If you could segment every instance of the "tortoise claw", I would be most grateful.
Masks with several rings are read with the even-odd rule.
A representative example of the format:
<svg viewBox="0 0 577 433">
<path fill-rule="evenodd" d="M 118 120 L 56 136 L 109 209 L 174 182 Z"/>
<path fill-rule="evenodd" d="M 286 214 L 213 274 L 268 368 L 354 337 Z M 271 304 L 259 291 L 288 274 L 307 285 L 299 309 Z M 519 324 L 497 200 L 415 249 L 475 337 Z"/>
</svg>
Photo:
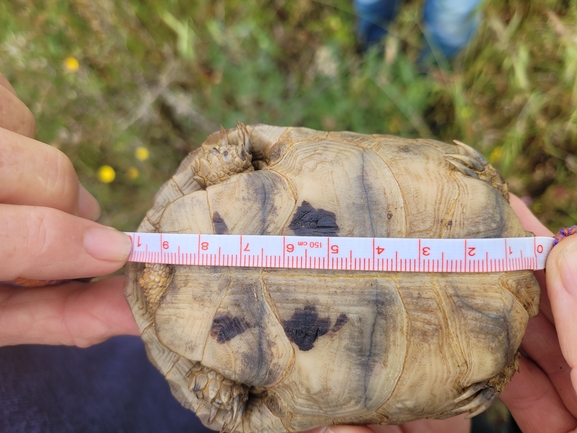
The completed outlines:
<svg viewBox="0 0 577 433">
<path fill-rule="evenodd" d="M 215 419 L 219 409 L 216 406 L 212 406 L 211 409 L 210 415 L 207 421 L 207 425 L 211 425 L 214 420 Z"/>
<path fill-rule="evenodd" d="M 457 153 L 445 154 L 444 159 L 464 175 L 479 179 L 487 183 L 497 190 L 501 194 L 504 199 L 508 201 L 509 197 L 507 185 L 500 175 L 479 152 L 466 144 L 456 140 L 453 140 L 456 145 L 456 149 Z"/>
<path fill-rule="evenodd" d="M 464 143 L 457 140 L 452 140 L 457 146 L 457 152 L 461 155 L 469 156 L 473 158 L 477 161 L 484 166 L 488 164 L 488 161 L 476 150 L 470 146 Z"/>
<path fill-rule="evenodd" d="M 466 405 L 460 408 L 459 413 L 471 412 L 464 418 L 468 419 L 473 417 L 481 413 L 491 406 L 491 405 L 495 399 L 500 394 L 492 388 L 487 388 L 478 393 L 478 394 L 473 400 Z"/>
<path fill-rule="evenodd" d="M 469 402 L 461 406 L 459 406 L 452 411 L 453 415 L 457 415 L 469 412 L 466 416 L 467 419 L 471 418 L 486 410 L 490 406 L 500 393 L 500 392 L 491 386 L 488 386 L 487 382 L 482 382 L 471 386 L 464 393 L 454 400 L 455 403 L 459 403 L 473 397 Z"/>
<path fill-rule="evenodd" d="M 444 155 L 447 162 L 451 163 L 458 171 L 465 175 L 479 179 L 481 175 L 489 164 L 481 154 L 471 147 L 459 141 L 455 140 L 454 141 L 457 146 L 457 153 L 447 154 Z"/>
<path fill-rule="evenodd" d="M 237 128 L 239 139 L 239 143 L 242 143 L 244 147 L 247 152 L 251 152 L 251 146 L 248 129 L 247 129 L 246 125 L 238 121 L 237 122 Z"/>
<path fill-rule="evenodd" d="M 457 404 L 467 401 L 470 397 L 472 399 L 465 404 L 457 407 L 451 411 L 453 415 L 461 414 L 466 412 L 470 412 L 465 418 L 471 418 L 486 410 L 499 395 L 516 371 L 518 371 L 518 363 L 519 353 L 518 351 L 501 372 L 489 380 L 471 385 L 458 397 L 453 401 Z"/>
<path fill-rule="evenodd" d="M 467 167 L 459 161 L 456 161 L 452 159 L 449 159 L 450 155 L 446 155 L 446 161 L 453 165 L 458 171 L 467 176 L 468 176 L 479 179 L 479 178 L 478 174 L 469 168 Z"/>
<path fill-rule="evenodd" d="M 455 399 L 454 398 L 454 403 L 458 403 L 467 399 L 486 387 L 486 383 L 485 382 L 481 382 L 474 385 L 468 388 L 465 392 Z"/>
<path fill-rule="evenodd" d="M 246 405 L 243 404 L 239 412 L 239 407 L 240 403 L 236 397 L 234 405 L 236 409 L 233 414 L 232 418 L 231 418 L 234 423 L 232 427 L 231 432 L 233 432 L 239 427 Z"/>
<path fill-rule="evenodd" d="M 481 164 L 478 160 L 475 159 L 470 156 L 457 154 L 448 154 L 444 157 L 463 163 L 467 166 L 478 172 L 482 172 L 483 171 L 485 166 Z"/>
<path fill-rule="evenodd" d="M 207 421 L 207 425 L 212 424 L 218 415 L 221 421 L 224 419 L 221 429 L 233 432 L 239 426 L 242 419 L 248 398 L 248 386 L 238 383 L 226 378 L 215 371 L 197 362 L 192 365 L 187 374 L 188 380 L 188 387 L 194 394 L 197 398 L 210 406 L 210 412 Z"/>
<path fill-rule="evenodd" d="M 227 146 L 229 145 L 227 132 L 225 128 L 221 125 L 220 128 L 221 146 Z"/>
</svg>

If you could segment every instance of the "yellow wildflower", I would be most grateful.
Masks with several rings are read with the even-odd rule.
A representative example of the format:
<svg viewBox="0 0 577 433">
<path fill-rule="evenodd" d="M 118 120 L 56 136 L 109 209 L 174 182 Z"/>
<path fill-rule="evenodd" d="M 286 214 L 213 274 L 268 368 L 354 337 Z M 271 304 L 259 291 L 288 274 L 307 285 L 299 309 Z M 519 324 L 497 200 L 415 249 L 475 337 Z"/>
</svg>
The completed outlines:
<svg viewBox="0 0 577 433">
<path fill-rule="evenodd" d="M 73 57 L 69 56 L 64 61 L 64 67 L 67 72 L 74 72 L 78 71 L 79 67 L 79 63 L 77 59 Z"/>
<path fill-rule="evenodd" d="M 149 153 L 148 149 L 142 146 L 140 146 L 135 149 L 135 155 L 136 159 L 140 161 L 144 161 L 149 158 Z"/>
<path fill-rule="evenodd" d="M 97 175 L 100 182 L 105 183 L 110 183 L 114 180 L 116 175 L 115 171 L 111 166 L 107 165 L 104 165 L 99 168 Z"/>
<path fill-rule="evenodd" d="M 503 150 L 502 147 L 497 147 L 490 153 L 489 157 L 489 161 L 491 164 L 495 164 L 501 160 L 503 154 Z"/>
</svg>

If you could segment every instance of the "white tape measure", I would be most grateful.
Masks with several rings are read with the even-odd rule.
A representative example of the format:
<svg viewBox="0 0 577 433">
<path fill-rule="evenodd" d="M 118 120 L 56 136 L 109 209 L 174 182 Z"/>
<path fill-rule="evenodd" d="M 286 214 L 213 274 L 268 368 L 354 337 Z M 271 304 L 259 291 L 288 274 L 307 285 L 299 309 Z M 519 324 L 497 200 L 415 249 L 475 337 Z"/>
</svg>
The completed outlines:
<svg viewBox="0 0 577 433">
<path fill-rule="evenodd" d="M 494 272 L 544 269 L 546 258 L 553 245 L 553 238 L 541 237 L 474 239 L 361 238 L 349 237 L 274 236 L 250 235 L 178 234 L 143 233 L 127 233 L 133 241 L 133 248 L 128 261 L 184 265 L 257 267 L 397 272 Z"/>
</svg>

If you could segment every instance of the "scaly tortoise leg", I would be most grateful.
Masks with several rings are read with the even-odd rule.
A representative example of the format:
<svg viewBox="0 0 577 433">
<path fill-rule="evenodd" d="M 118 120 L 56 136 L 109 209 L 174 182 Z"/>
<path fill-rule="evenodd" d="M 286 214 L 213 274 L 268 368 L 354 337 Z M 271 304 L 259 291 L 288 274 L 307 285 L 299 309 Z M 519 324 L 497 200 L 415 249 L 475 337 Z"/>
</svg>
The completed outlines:
<svg viewBox="0 0 577 433">
<path fill-rule="evenodd" d="M 202 148 L 202 152 L 192 161 L 193 179 L 203 188 L 219 183 L 229 178 L 235 174 L 253 170 L 250 148 L 249 132 L 244 124 L 238 122 L 236 130 L 231 137 L 221 125 L 220 138 L 220 144 L 203 143 Z"/>
<path fill-rule="evenodd" d="M 466 418 L 471 418 L 486 410 L 500 394 L 511 379 L 514 373 L 519 370 L 519 352 L 517 352 L 513 358 L 504 368 L 501 372 L 494 377 L 486 381 L 475 384 L 466 389 L 463 394 L 454 400 L 455 404 L 466 403 L 452 410 L 453 415 L 457 415 L 469 412 Z"/>
<path fill-rule="evenodd" d="M 150 313 L 154 314 L 160 302 L 162 296 L 171 282 L 174 271 L 173 266 L 165 264 L 153 263 L 146 263 L 144 269 L 144 270 L 139 279 L 139 284 L 143 287 L 145 296 L 147 303 L 147 308 Z"/>
<path fill-rule="evenodd" d="M 457 146 L 457 154 L 444 154 L 445 160 L 464 175 L 472 177 L 485 181 L 501 193 L 504 198 L 509 202 L 508 188 L 506 183 L 499 173 L 495 170 L 479 152 L 462 142 L 455 140 L 454 141 Z"/>
<path fill-rule="evenodd" d="M 227 431 L 234 432 L 239 425 L 243 415 L 248 397 L 248 386 L 238 383 L 226 378 L 217 372 L 197 362 L 195 362 L 187 374 L 189 389 L 194 392 L 197 398 L 211 404 L 211 411 L 206 425 L 209 425 L 213 422 L 219 412 L 224 412 L 225 420 L 222 426 L 221 432 Z"/>
</svg>

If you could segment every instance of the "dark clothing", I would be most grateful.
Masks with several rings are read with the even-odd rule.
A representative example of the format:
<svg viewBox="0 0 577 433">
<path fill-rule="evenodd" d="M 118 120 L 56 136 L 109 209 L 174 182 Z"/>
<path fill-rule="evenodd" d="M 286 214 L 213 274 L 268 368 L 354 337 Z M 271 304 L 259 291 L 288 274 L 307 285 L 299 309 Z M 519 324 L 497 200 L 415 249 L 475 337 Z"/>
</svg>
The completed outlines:
<svg viewBox="0 0 577 433">
<path fill-rule="evenodd" d="M 25 345 L 0 348 L 0 433 L 7 433 L 133 433 L 164 433 L 206 433 L 211 431 L 203 426 L 193 413 L 183 408 L 170 392 L 168 384 L 162 376 L 147 360 L 143 344 L 139 338 L 123 336 L 86 349 L 60 346 Z"/>
<path fill-rule="evenodd" d="M 141 340 L 136 337 L 116 337 L 104 343 L 85 349 L 60 346 L 25 345 L 0 348 L 0 433 L 215 433 L 202 425 L 193 413 L 183 408 L 171 394 L 167 382 L 148 360 Z M 491 433 L 495 431 L 482 414 L 473 419 L 472 432 Z M 517 431 L 510 426 L 510 432 Z"/>
</svg>

